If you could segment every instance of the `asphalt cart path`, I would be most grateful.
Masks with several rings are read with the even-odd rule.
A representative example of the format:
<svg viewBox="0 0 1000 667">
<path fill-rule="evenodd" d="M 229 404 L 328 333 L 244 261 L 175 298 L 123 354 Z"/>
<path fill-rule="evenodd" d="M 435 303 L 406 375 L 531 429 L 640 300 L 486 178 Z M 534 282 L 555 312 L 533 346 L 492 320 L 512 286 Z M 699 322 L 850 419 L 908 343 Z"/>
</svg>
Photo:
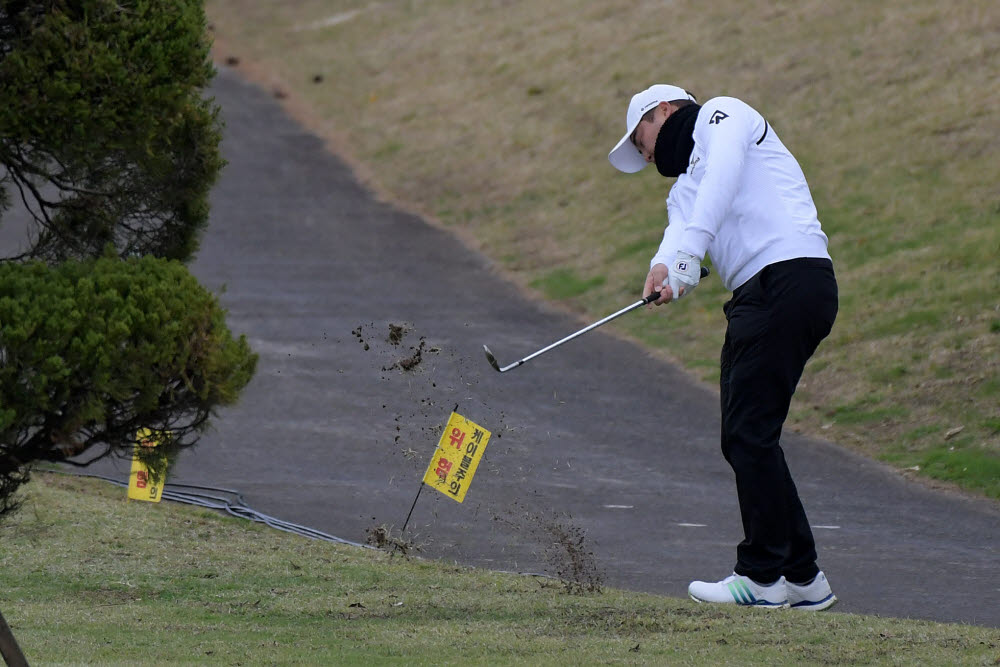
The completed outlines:
<svg viewBox="0 0 1000 667">
<path fill-rule="evenodd" d="M 584 586 L 595 583 L 684 597 L 691 578 L 718 579 L 732 571 L 735 545 L 742 537 L 733 478 L 719 451 L 717 395 L 636 346 L 599 329 L 502 376 L 488 365 L 481 346 L 487 342 L 502 364 L 513 362 L 587 324 L 527 299 L 452 235 L 373 198 L 321 141 L 293 122 L 267 94 L 223 69 L 212 90 L 224 110 L 226 170 L 213 194 L 212 219 L 193 270 L 206 286 L 220 293 L 234 333 L 245 333 L 260 356 L 259 371 L 237 406 L 222 411 L 200 444 L 183 455 L 169 481 L 239 489 L 255 510 L 361 543 L 381 524 L 400 529 L 449 414 L 454 408 L 494 433 L 463 504 L 425 488 L 407 531 L 425 557 L 505 571 L 560 573 Z M 886 468 L 825 442 L 789 435 L 782 441 L 817 539 L 821 563 L 842 603 L 835 610 L 1000 626 L 1000 514 L 993 503 L 926 489 Z M 608 313 L 628 304 L 608 304 Z"/>
</svg>

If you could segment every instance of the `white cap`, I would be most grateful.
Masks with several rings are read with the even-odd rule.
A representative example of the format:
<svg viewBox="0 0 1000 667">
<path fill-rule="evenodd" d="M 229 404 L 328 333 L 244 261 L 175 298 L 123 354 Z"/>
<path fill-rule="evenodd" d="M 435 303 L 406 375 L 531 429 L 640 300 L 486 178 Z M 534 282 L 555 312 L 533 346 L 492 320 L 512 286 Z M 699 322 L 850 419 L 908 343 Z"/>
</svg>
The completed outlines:
<svg viewBox="0 0 1000 667">
<path fill-rule="evenodd" d="M 645 158 L 629 139 L 645 113 L 657 106 L 661 102 L 667 102 L 683 99 L 695 101 L 694 97 L 682 88 L 673 85 L 663 84 L 656 84 L 633 96 L 628 107 L 626 118 L 626 133 L 608 155 L 608 159 L 615 168 L 626 173 L 634 173 L 640 171 L 648 164 Z"/>
</svg>

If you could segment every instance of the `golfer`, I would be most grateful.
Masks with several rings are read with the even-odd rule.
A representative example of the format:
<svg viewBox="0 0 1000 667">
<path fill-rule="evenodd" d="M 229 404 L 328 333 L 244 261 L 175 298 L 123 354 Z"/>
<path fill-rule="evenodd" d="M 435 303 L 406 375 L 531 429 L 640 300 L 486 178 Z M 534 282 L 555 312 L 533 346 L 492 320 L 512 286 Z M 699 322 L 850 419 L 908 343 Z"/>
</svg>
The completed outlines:
<svg viewBox="0 0 1000 667">
<path fill-rule="evenodd" d="M 676 178 L 667 198 L 668 225 L 643 287 L 643 298 L 660 289 L 658 306 L 691 294 L 699 283 L 701 264 L 707 254 L 732 298 L 723 307 L 728 324 L 722 349 L 720 383 L 722 452 L 734 471 L 745 537 L 738 546 L 734 573 L 718 582 L 693 581 L 688 592 L 695 601 L 816 610 L 827 609 L 837 601 L 823 572 L 819 570 L 813 536 L 779 443 L 792 396 L 808 359 L 831 330 L 838 308 L 838 290 L 827 241 L 801 167 L 763 116 L 741 100 L 718 96 L 700 106 L 686 90 L 672 85 L 654 85 L 632 97 L 627 112 L 625 134 L 608 156 L 612 165 L 622 172 L 636 173 L 652 162 L 663 177 Z"/>
</svg>

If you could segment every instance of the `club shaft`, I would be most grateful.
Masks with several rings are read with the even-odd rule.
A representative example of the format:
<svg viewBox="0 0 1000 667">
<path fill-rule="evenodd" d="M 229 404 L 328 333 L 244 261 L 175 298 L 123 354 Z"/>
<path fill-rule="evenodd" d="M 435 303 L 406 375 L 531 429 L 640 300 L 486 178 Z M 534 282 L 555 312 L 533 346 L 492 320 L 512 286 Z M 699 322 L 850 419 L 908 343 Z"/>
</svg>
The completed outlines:
<svg viewBox="0 0 1000 667">
<path fill-rule="evenodd" d="M 532 359 L 541 355 L 606 323 L 637 308 L 657 301 L 661 297 L 661 292 L 655 291 L 644 298 L 618 311 L 531 354 L 518 361 L 507 366 L 501 367 L 488 347 L 484 345 L 488 360 L 495 369 L 502 373 L 517 367 Z M 705 279 L 711 271 L 706 267 L 701 267 L 700 277 Z"/>
<path fill-rule="evenodd" d="M 511 366 L 504 369 L 515 367 L 528 361 L 588 332 L 614 319 L 648 303 L 650 300 L 644 299 L 636 302 L 598 321 L 591 324 L 586 327 L 563 338 L 525 357 Z"/>
</svg>

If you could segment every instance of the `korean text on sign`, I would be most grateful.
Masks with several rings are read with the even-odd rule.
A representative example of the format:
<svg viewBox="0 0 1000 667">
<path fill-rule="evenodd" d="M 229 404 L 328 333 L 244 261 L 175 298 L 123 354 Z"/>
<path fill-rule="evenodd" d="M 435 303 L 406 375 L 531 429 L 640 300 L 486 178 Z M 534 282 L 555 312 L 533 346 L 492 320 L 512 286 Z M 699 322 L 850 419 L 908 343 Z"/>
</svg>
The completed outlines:
<svg viewBox="0 0 1000 667">
<path fill-rule="evenodd" d="M 138 456 L 139 448 L 153 448 L 159 444 L 158 438 L 148 428 L 137 431 L 135 452 L 132 461 L 127 498 L 151 502 L 157 502 L 161 501 L 162 486 L 165 481 L 162 471 L 166 469 L 166 463 L 165 457 L 161 462 L 161 474 L 158 481 L 154 481 L 148 466 Z"/>
<path fill-rule="evenodd" d="M 453 411 L 450 417 L 426 472 L 423 481 L 458 502 L 462 503 L 492 433 Z"/>
</svg>

